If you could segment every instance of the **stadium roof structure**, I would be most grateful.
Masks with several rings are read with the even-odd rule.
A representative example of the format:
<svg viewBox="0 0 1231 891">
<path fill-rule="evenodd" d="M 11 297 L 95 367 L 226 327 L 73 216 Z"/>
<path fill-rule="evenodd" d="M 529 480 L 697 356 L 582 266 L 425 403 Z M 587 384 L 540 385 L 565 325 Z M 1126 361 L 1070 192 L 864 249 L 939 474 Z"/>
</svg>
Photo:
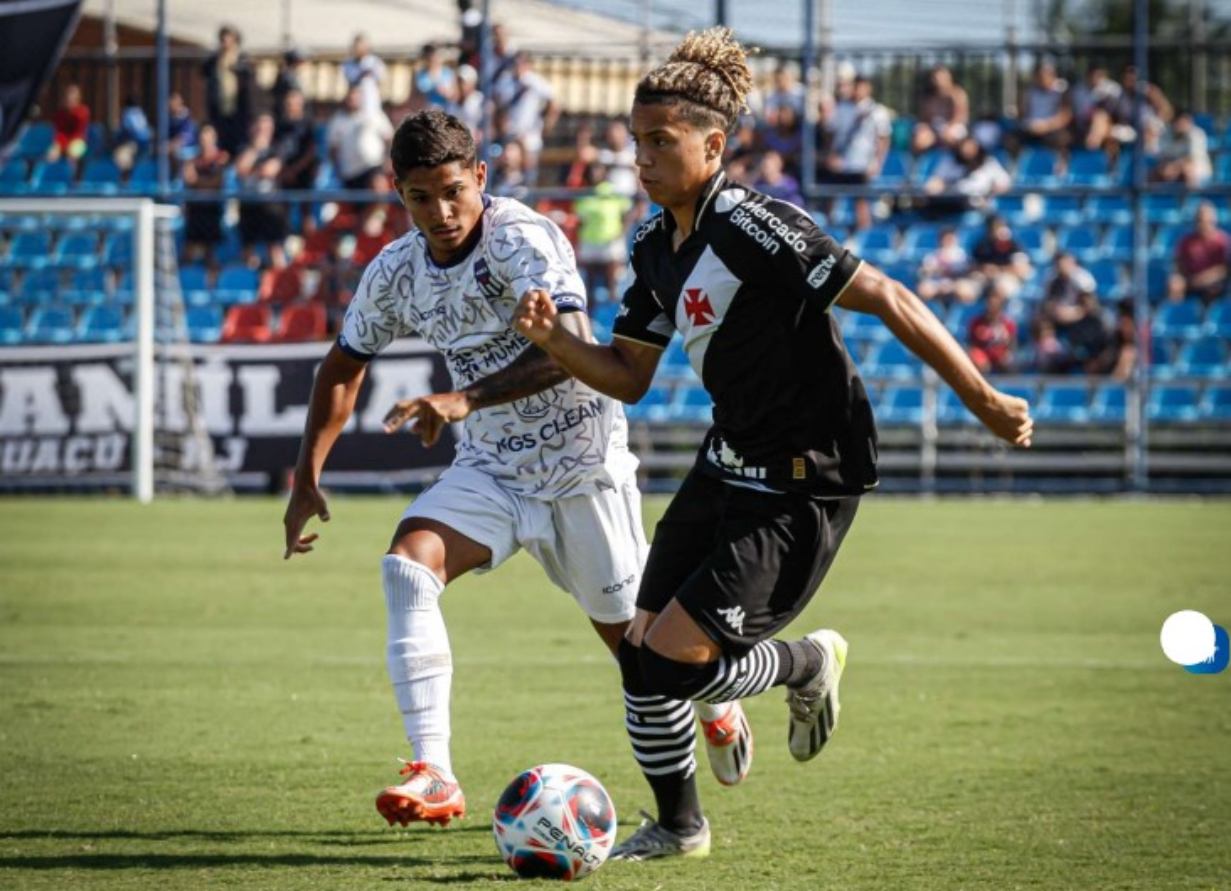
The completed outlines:
<svg viewBox="0 0 1231 891">
<path fill-rule="evenodd" d="M 234 24 L 243 34 L 245 48 L 252 53 L 285 48 L 284 29 L 293 45 L 310 53 L 335 53 L 347 50 L 355 33 L 365 32 L 376 51 L 415 48 L 427 43 L 455 43 L 460 35 L 460 16 L 456 0 L 279 0 L 259 4 L 248 0 L 211 0 L 207 3 L 167 0 L 168 33 L 171 37 L 206 47 L 215 46 L 219 25 Z M 638 25 L 609 16 L 570 8 L 542 0 L 492 0 L 493 20 L 505 24 L 512 46 L 544 51 L 563 50 L 590 55 L 629 55 L 629 48 L 637 46 L 644 33 Z M 112 7 L 118 23 L 152 32 L 156 26 L 156 0 L 85 0 L 82 13 L 103 20 Z M 670 39 L 671 34 L 657 30 L 648 35 L 654 44 Z"/>
</svg>

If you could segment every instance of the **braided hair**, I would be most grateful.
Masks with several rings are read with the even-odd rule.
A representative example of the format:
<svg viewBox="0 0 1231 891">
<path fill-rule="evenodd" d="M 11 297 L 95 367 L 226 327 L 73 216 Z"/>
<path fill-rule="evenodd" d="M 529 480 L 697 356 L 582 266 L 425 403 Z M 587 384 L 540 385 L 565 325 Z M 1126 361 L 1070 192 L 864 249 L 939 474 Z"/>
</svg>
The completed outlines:
<svg viewBox="0 0 1231 891">
<path fill-rule="evenodd" d="M 643 77 L 636 88 L 634 102 L 642 104 L 676 104 L 685 120 L 697 127 L 713 127 L 729 134 L 746 108 L 746 99 L 752 87 L 752 76 L 747 63 L 747 52 L 726 27 L 713 27 L 699 33 L 690 32 L 676 48 L 668 59 Z"/>
</svg>

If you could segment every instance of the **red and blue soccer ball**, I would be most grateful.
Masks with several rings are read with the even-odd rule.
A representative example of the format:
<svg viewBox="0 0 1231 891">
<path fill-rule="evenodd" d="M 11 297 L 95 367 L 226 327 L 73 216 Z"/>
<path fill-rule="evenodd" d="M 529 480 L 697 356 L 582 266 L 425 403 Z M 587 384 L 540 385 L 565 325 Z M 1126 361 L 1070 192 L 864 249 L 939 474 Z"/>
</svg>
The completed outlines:
<svg viewBox="0 0 1231 891">
<path fill-rule="evenodd" d="M 493 832 L 498 849 L 505 862 L 520 876 L 526 878 L 545 878 L 570 881 L 582 878 L 600 867 L 606 860 L 615 842 L 617 826 L 615 809 L 610 797 L 599 781 L 585 771 L 565 764 L 544 764 L 524 771 L 510 783 L 498 801 L 493 818 Z"/>
</svg>

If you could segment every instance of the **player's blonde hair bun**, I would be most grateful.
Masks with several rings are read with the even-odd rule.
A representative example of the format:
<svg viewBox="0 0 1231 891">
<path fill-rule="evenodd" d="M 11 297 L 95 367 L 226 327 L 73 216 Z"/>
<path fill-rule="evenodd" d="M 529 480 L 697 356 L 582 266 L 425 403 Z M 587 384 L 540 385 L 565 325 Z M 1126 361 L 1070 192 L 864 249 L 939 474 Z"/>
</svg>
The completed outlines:
<svg viewBox="0 0 1231 891">
<path fill-rule="evenodd" d="M 727 27 L 713 27 L 700 32 L 689 32 L 665 62 L 650 71 L 638 84 L 635 102 L 662 102 L 680 99 L 702 106 L 720 116 L 725 130 L 731 128 L 747 107 L 747 98 L 752 88 L 752 75 L 747 62 L 748 52 Z"/>
</svg>

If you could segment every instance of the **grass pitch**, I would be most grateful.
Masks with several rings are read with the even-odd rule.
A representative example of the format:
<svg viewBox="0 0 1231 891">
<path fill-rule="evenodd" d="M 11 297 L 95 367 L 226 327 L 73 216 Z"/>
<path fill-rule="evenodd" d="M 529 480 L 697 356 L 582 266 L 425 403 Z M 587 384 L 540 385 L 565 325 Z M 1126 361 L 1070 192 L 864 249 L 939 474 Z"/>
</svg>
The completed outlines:
<svg viewBox="0 0 1231 891">
<path fill-rule="evenodd" d="M 613 795 L 626 835 L 651 801 L 623 737 L 617 671 L 575 606 L 523 554 L 494 574 L 463 579 L 443 599 L 455 654 L 454 745 L 471 815 L 452 829 L 389 830 L 373 809 L 373 793 L 395 777 L 394 755 L 408 754 L 384 671 L 379 559 L 403 504 L 395 499 L 337 499 L 315 554 L 283 563 L 279 500 L 166 501 L 144 508 L 116 500 L 8 499 L 0 508 L 0 888 L 366 888 L 499 887 L 516 880 L 497 858 L 487 823 L 498 792 L 521 768 L 543 761 L 570 761 L 598 775 Z M 785 751 L 786 708 L 775 691 L 748 704 L 758 743 L 753 775 L 739 789 L 720 789 L 701 764 L 702 793 L 714 828 L 714 853 L 707 861 L 608 865 L 586 881 L 593 889 L 1231 889 L 1231 673 L 1198 678 L 1165 661 L 1157 639 L 1162 619 L 1179 608 L 1199 609 L 1224 626 L 1231 622 L 1231 504 L 1215 502 L 907 501 L 868 498 L 830 577 L 794 630 L 836 626 L 851 640 L 841 730 L 818 761 L 798 766 Z M 666 502 L 647 501 L 647 528 Z"/>
</svg>

